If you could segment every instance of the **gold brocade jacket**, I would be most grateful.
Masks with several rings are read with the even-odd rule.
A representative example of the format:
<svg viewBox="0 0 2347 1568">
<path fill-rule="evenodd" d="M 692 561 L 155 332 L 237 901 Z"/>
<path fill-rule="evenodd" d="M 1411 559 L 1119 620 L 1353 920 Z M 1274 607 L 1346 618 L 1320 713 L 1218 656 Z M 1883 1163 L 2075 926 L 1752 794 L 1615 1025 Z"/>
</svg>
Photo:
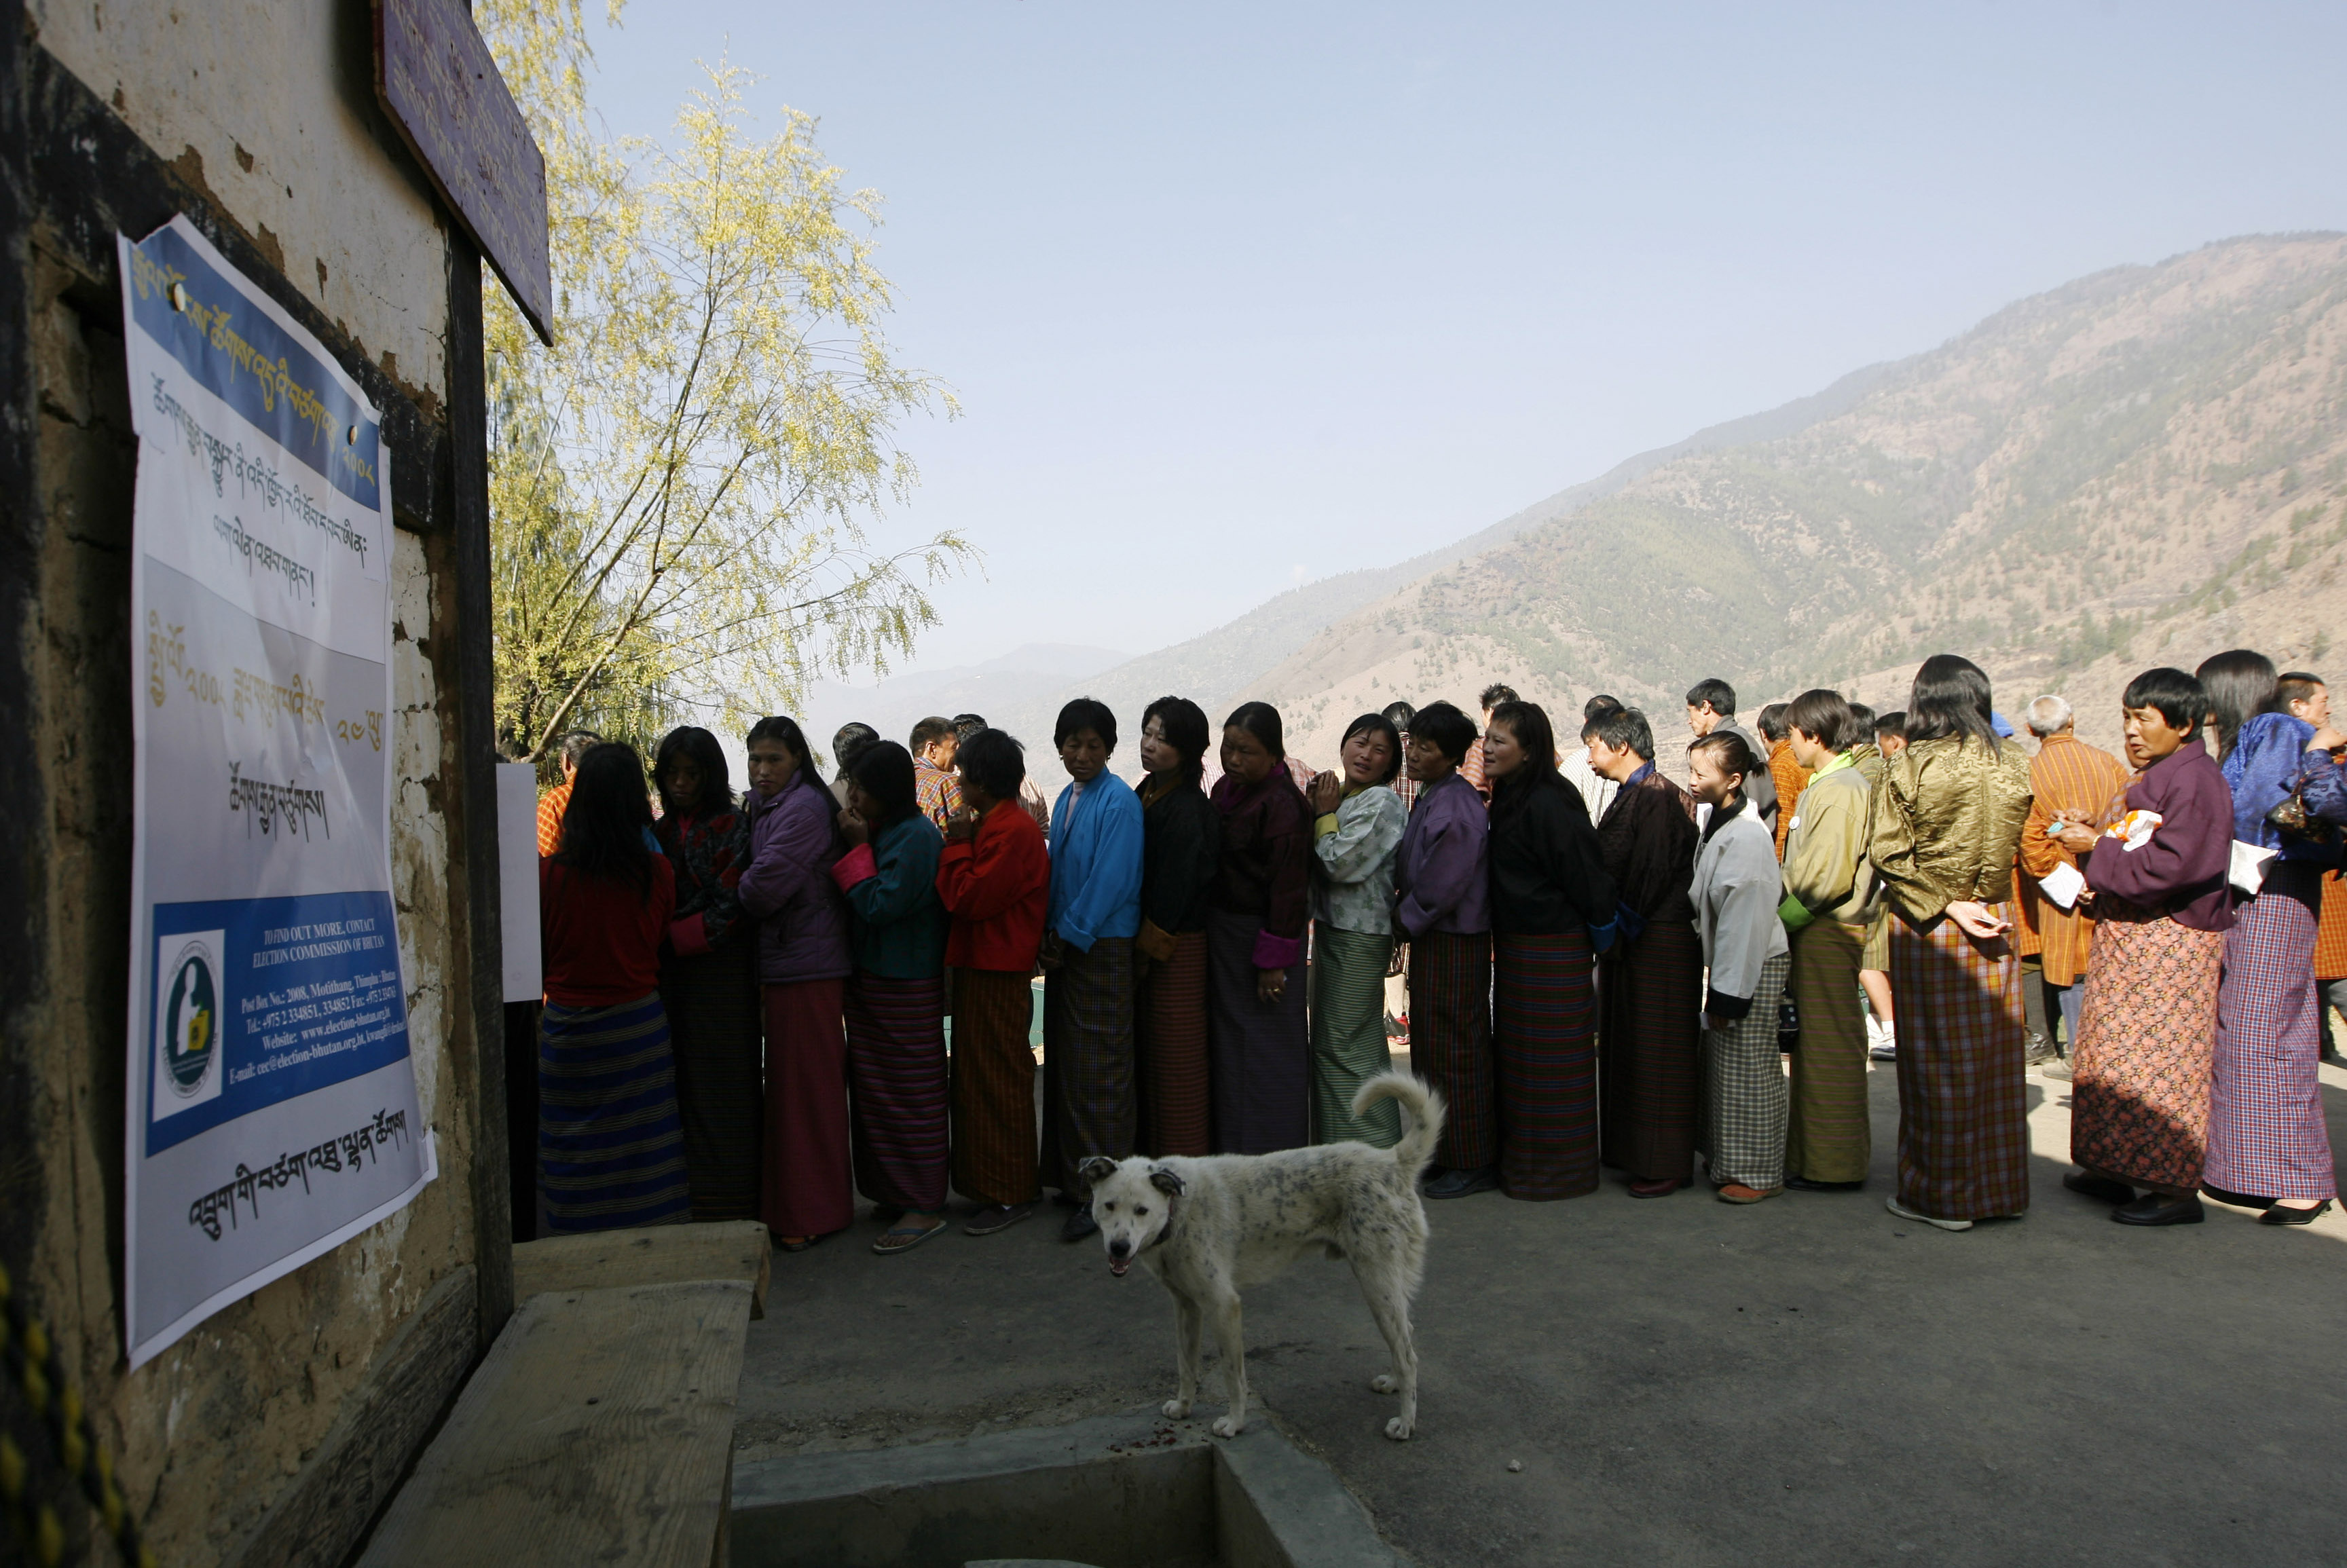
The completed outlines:
<svg viewBox="0 0 2347 1568">
<path fill-rule="evenodd" d="M 1993 756 L 1976 741 L 1947 738 L 1913 743 L 1888 763 L 1872 799 L 1869 852 L 1889 898 L 1915 927 L 1935 923 L 1951 903 L 1969 900 L 2001 906 L 2013 897 L 2015 856 L 2033 799 L 2028 759 L 2019 745 L 2008 743 Z"/>
</svg>

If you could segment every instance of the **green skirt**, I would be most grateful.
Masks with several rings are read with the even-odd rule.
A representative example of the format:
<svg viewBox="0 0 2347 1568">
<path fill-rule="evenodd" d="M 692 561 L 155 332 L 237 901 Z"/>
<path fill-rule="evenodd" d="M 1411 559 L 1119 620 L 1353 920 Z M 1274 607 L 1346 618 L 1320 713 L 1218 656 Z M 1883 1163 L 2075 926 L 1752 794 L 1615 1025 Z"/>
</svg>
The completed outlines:
<svg viewBox="0 0 2347 1568">
<path fill-rule="evenodd" d="M 1315 924 L 1311 969 L 1312 1083 L 1314 1137 L 1318 1143 L 1356 1140 L 1381 1148 L 1391 1147 L 1400 1136 L 1399 1106 L 1391 1100 L 1381 1101 L 1358 1120 L 1350 1112 L 1351 1099 L 1362 1082 L 1392 1068 L 1384 1020 L 1385 980 L 1394 945 L 1390 937 L 1341 930 L 1323 921 Z"/>
</svg>

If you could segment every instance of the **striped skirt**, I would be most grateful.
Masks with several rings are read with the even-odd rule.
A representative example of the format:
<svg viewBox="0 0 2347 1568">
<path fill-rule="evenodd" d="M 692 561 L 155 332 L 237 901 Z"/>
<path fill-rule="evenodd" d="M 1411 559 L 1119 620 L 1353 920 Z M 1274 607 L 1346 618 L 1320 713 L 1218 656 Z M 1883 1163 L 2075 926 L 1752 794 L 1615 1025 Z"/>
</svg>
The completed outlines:
<svg viewBox="0 0 2347 1568">
<path fill-rule="evenodd" d="M 1790 988 L 1801 1023 L 1800 1047 L 1792 1054 L 1785 1162 L 1787 1173 L 1817 1182 L 1856 1183 L 1867 1179 L 1871 1153 L 1866 1012 L 1857 976 L 1862 961 L 1867 927 L 1819 920 L 1791 935 Z"/>
<path fill-rule="evenodd" d="M 843 979 L 764 985 L 767 1078 L 761 1216 L 772 1231 L 784 1236 L 820 1236 L 844 1229 L 854 1220 L 844 1011 Z"/>
<path fill-rule="evenodd" d="M 1316 924 L 1311 965 L 1312 1091 L 1315 1142 L 1357 1141 L 1389 1149 L 1399 1139 L 1399 1106 L 1391 1100 L 1381 1100 L 1357 1120 L 1350 1112 L 1351 1099 L 1362 1082 L 1391 1069 L 1392 1061 L 1384 1025 L 1384 986 L 1393 944 L 1389 935 L 1348 931 L 1323 921 Z"/>
<path fill-rule="evenodd" d="M 1743 1019 L 1703 1031 L 1701 1046 L 1703 1089 L 1698 1142 L 1710 1180 L 1717 1184 L 1737 1184 L 1765 1192 L 1783 1185 L 1788 1091 L 1778 1040 L 1778 1012 L 1790 965 L 1789 954 L 1767 958 L 1749 1008 Z"/>
<path fill-rule="evenodd" d="M 2302 864 L 2273 863 L 2260 894 L 2238 907 L 2236 927 L 2227 934 L 2214 1043 L 2205 1182 L 2212 1186 L 2245 1195 L 2309 1199 L 2335 1196 L 2335 1174 L 2323 1112 L 2318 1070 L 2321 1033 L 2312 957 L 2318 926 L 2319 873 Z"/>
<path fill-rule="evenodd" d="M 1923 932 L 1893 915 L 1890 971 L 1899 1021 L 1897 1068 L 1901 1111 L 1898 1147 L 1898 1199 L 1904 1206 L 1932 1217 L 1971 1220 L 2021 1214 L 2029 1203 L 2025 1080 L 2025 1027 L 2020 962 L 2008 941 L 1992 944 L 1994 956 L 1984 956 L 1951 919 L 1943 918 Z M 1992 915 L 2011 918 L 2011 904 L 1990 906 Z"/>
<path fill-rule="evenodd" d="M 1496 937 L 1494 940 L 1493 1055 L 1496 1061 L 1500 1186 L 1512 1198 L 1542 1201 L 1574 1197 L 1594 1191 L 1599 1182 L 1594 996 L 1592 956 L 1585 933 Z"/>
<path fill-rule="evenodd" d="M 1213 1138 L 1218 1153 L 1261 1153 L 1310 1143 L 1310 1049 L 1307 1020 L 1307 976 L 1291 968 L 1280 1002 L 1267 1007 L 1257 999 L 1254 949 L 1262 921 L 1255 916 L 1216 909 L 1210 912 L 1208 969 L 1210 1068 L 1214 1109 Z"/>
<path fill-rule="evenodd" d="M 2206 1156 L 2210 1076 L 2224 934 L 2188 928 L 2168 918 L 2129 907 L 2106 896 L 2097 901 L 2074 1062 L 2071 1158 L 2092 1172 L 2181 1194 L 2198 1190 Z"/>
<path fill-rule="evenodd" d="M 1698 1063 L 1703 963 L 1700 938 L 1691 922 L 1667 921 L 1652 924 L 1635 941 L 1618 941 L 1601 959 L 1603 1018 L 1601 1042 L 1601 1151 L 1604 1163 L 1623 1169 L 1635 1181 L 1691 1180 L 1698 1110 Z"/>
<path fill-rule="evenodd" d="M 1433 1163 L 1447 1170 L 1477 1171 L 1494 1166 L 1499 1160 L 1500 1137 L 1490 1017 L 1491 938 L 1488 932 L 1461 935 L 1431 930 L 1412 939 L 1409 983 L 1412 1071 L 1444 1096 L 1448 1112 Z"/>
<path fill-rule="evenodd" d="M 948 1080 L 942 1021 L 944 982 L 941 976 L 919 979 L 888 978 L 859 972 L 848 983 L 845 1001 L 854 1174 L 857 1189 L 873 1201 L 921 1212 L 938 1212 L 945 1206 L 948 1180 Z"/>
<path fill-rule="evenodd" d="M 548 1234 L 568 1234 L 690 1221 L 691 1200 L 668 1026 L 661 995 L 657 990 L 629 1003 L 576 1009 L 548 1001 L 541 1013 L 538 1038 L 538 1184 Z"/>
<path fill-rule="evenodd" d="M 953 1050 L 950 1063 L 952 1113 L 952 1183 L 956 1191 L 982 1204 L 1012 1204 L 1038 1200 L 1035 1063 L 1030 1039 L 1034 1004 L 1029 975 L 958 968 L 954 973 Z"/>
<path fill-rule="evenodd" d="M 1079 1170 L 1092 1155 L 1120 1161 L 1135 1152 L 1133 944 L 1132 938 L 1099 938 L 1087 952 L 1066 948 L 1062 961 L 1046 975 L 1044 1104 L 1040 1157 L 1041 1183 L 1072 1197 L 1088 1197 L 1089 1188 Z"/>
<path fill-rule="evenodd" d="M 668 1018 L 694 1221 L 753 1220 L 758 1216 L 760 1132 L 764 1112 L 761 1009 L 756 968 L 756 931 L 747 928 L 730 943 L 706 954 L 670 958 L 661 965 L 660 988 Z"/>
<path fill-rule="evenodd" d="M 1172 957 L 1153 962 L 1136 988 L 1137 1151 L 1157 1158 L 1168 1155 L 1203 1156 L 1211 1153 L 1207 1007 L 1207 937 L 1202 932 L 1176 936 Z"/>
</svg>

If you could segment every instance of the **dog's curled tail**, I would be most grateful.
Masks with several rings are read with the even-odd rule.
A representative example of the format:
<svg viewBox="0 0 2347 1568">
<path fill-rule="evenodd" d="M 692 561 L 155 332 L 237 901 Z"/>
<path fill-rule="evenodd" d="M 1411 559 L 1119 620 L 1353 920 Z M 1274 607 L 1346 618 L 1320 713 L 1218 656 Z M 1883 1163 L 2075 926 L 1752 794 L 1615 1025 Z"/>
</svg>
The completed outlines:
<svg viewBox="0 0 2347 1568">
<path fill-rule="evenodd" d="M 1399 1163 L 1414 1176 L 1428 1165 L 1439 1142 L 1447 1111 L 1441 1095 L 1412 1074 L 1390 1071 L 1365 1081 L 1356 1092 L 1349 1109 L 1357 1120 L 1374 1103 L 1389 1098 L 1398 1102 L 1406 1112 L 1402 1135 L 1393 1151 Z"/>
</svg>

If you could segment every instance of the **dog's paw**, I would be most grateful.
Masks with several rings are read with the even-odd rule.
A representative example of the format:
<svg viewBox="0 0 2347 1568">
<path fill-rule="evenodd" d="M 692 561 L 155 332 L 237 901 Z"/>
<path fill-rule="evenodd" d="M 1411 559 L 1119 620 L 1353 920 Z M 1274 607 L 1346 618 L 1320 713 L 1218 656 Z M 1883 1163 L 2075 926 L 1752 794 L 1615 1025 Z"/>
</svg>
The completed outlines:
<svg viewBox="0 0 2347 1568">
<path fill-rule="evenodd" d="M 1384 1430 L 1388 1438 L 1398 1441 L 1409 1440 L 1414 1429 L 1412 1421 L 1398 1415 L 1387 1422 Z"/>
<path fill-rule="evenodd" d="M 1370 1386 L 1373 1390 L 1381 1394 L 1392 1394 L 1399 1391 L 1400 1384 L 1397 1377 L 1390 1373 L 1378 1375 L 1372 1379 Z"/>
<path fill-rule="evenodd" d="M 1213 1421 L 1211 1430 L 1215 1435 L 1226 1438 L 1235 1438 L 1244 1429 L 1245 1422 L 1226 1415 Z"/>
<path fill-rule="evenodd" d="M 1191 1409 L 1191 1402 L 1178 1398 L 1165 1401 L 1162 1407 L 1162 1412 L 1165 1417 L 1174 1419 L 1183 1419 L 1188 1416 Z"/>
</svg>

